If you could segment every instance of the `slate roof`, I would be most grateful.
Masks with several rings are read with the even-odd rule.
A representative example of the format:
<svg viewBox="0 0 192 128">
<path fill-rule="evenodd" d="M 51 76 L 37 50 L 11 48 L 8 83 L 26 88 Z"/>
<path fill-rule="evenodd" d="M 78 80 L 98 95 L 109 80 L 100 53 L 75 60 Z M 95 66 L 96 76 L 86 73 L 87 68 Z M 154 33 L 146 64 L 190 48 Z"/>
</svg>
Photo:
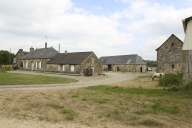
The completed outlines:
<svg viewBox="0 0 192 128">
<path fill-rule="evenodd" d="M 76 52 L 74 53 L 57 53 L 53 59 L 46 63 L 49 64 L 80 64 L 89 56 L 94 52 Z"/>
<path fill-rule="evenodd" d="M 20 59 L 52 59 L 55 55 L 56 53 L 60 53 L 58 51 L 51 47 L 52 48 L 45 48 L 37 49 L 23 57 Z"/>
<path fill-rule="evenodd" d="M 25 56 L 31 52 L 29 52 L 23 51 L 24 56 Z"/>
<path fill-rule="evenodd" d="M 100 59 L 99 59 L 102 63 L 103 64 L 107 64 L 105 65 L 110 64 L 145 64 L 147 63 L 143 61 L 142 57 L 141 57 L 136 54 L 132 54 L 130 55 L 126 55 L 112 56 L 108 56 L 100 57 Z"/>
<path fill-rule="evenodd" d="M 161 46 L 156 49 L 156 51 L 159 50 L 162 45 L 170 39 L 173 38 L 179 39 L 178 40 L 183 43 L 183 41 L 181 41 L 178 37 L 173 34 L 161 45 Z"/>
</svg>

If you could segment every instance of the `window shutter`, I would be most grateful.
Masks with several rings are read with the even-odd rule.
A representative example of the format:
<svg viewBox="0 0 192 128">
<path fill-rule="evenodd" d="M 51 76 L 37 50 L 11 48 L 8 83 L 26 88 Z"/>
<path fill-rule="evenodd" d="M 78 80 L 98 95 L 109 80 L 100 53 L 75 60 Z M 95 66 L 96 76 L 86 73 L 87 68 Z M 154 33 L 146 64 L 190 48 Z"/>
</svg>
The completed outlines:
<svg viewBox="0 0 192 128">
<path fill-rule="evenodd" d="M 60 65 L 58 65 L 58 71 L 60 71 Z"/>
<path fill-rule="evenodd" d="M 35 66 L 37 70 L 38 65 L 37 67 L 37 61 Z"/>
<path fill-rule="evenodd" d="M 65 71 L 65 65 L 63 65 L 63 71 Z"/>
<path fill-rule="evenodd" d="M 41 62 L 39 62 L 39 67 L 41 70 Z"/>
</svg>

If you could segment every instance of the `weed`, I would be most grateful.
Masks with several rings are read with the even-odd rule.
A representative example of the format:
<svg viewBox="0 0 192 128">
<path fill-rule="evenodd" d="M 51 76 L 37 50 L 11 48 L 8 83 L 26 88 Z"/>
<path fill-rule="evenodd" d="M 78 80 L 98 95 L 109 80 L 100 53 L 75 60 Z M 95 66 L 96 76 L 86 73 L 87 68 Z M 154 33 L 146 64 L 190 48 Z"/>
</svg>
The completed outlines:
<svg viewBox="0 0 192 128">
<path fill-rule="evenodd" d="M 147 119 L 142 121 L 141 120 L 140 124 L 146 126 L 153 127 L 158 126 L 162 126 L 164 124 L 160 122 L 159 121 L 150 119 Z"/>
<path fill-rule="evenodd" d="M 73 120 L 76 114 L 75 111 L 69 108 L 63 108 L 61 111 L 61 113 L 65 115 L 66 117 L 66 119 L 71 120 Z"/>
<path fill-rule="evenodd" d="M 178 114 L 180 111 L 179 107 L 175 105 L 167 106 L 166 105 L 161 103 L 162 102 L 157 101 L 159 102 L 156 102 L 153 106 L 152 104 L 152 108 L 154 112 L 159 111 L 160 111 L 172 114 Z"/>
<path fill-rule="evenodd" d="M 138 110 L 140 111 L 135 111 L 134 114 L 141 115 L 143 115 L 149 113 L 149 111 L 145 110 Z"/>
<path fill-rule="evenodd" d="M 53 108 L 58 109 L 64 108 L 64 107 L 57 103 L 51 103 L 46 105 L 49 106 Z"/>
<path fill-rule="evenodd" d="M 93 101 L 99 104 L 103 104 L 107 102 L 109 100 L 107 99 L 103 98 L 105 99 L 98 98 L 94 98 Z"/>
</svg>

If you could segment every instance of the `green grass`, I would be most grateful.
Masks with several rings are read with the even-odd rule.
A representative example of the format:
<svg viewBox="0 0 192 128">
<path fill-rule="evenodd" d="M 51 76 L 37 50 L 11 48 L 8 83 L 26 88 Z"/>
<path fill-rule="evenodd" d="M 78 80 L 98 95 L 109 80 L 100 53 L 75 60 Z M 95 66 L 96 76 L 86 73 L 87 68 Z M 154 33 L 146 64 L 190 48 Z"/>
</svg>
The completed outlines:
<svg viewBox="0 0 192 128">
<path fill-rule="evenodd" d="M 24 74 L 8 73 L 4 73 L 0 72 L 0 85 L 23 85 L 40 84 L 53 84 L 66 83 L 77 82 L 77 80 L 69 79 L 70 78 L 59 77 L 55 77 L 39 75 L 34 75 Z"/>
<path fill-rule="evenodd" d="M 63 108 L 61 111 L 61 113 L 65 115 L 66 117 L 66 119 L 70 120 L 74 120 L 76 114 L 75 111 L 69 108 Z"/>
</svg>

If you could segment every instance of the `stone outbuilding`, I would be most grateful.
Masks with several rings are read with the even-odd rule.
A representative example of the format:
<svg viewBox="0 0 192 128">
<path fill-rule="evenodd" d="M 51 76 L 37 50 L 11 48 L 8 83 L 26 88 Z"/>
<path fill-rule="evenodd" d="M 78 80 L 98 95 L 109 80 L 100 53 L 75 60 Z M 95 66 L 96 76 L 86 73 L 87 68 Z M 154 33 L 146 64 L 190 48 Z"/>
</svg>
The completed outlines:
<svg viewBox="0 0 192 128">
<path fill-rule="evenodd" d="M 52 47 L 47 48 L 47 43 L 45 43 L 45 48 L 42 48 L 34 50 L 34 48 L 32 48 L 30 49 L 30 53 L 20 59 L 22 64 L 22 69 L 26 70 L 37 71 L 46 71 L 46 63 L 52 59 L 53 59 L 54 56 L 58 53 L 60 53 Z"/>
<path fill-rule="evenodd" d="M 114 71 L 131 72 L 145 72 L 147 71 L 147 67 L 146 62 L 141 58 L 143 57 L 141 57 L 136 54 L 131 54 L 133 55 L 127 55 L 111 56 L 106 56 L 100 57 L 100 61 L 101 61 L 103 66 L 102 67 L 104 71 Z"/>
<path fill-rule="evenodd" d="M 182 49 L 183 43 L 180 39 L 173 34 L 160 46 L 160 47 L 156 49 L 157 53 L 157 72 L 161 72 L 169 74 L 172 73 L 182 73 L 183 69 L 183 53 Z"/>
<path fill-rule="evenodd" d="M 21 65 L 22 67 L 22 64 L 20 60 L 20 59 L 30 53 L 22 50 L 24 49 L 19 49 L 19 50 L 16 54 L 13 60 L 13 67 L 15 67 L 17 66 L 19 69 Z"/>
<path fill-rule="evenodd" d="M 69 74 L 75 74 L 85 76 L 89 76 L 98 75 L 102 73 L 102 65 L 98 58 L 95 54 L 94 52 L 78 52 L 70 53 L 64 52 L 66 53 L 57 53 L 53 59 L 48 62 L 47 61 L 47 66 L 46 70 L 48 71 L 59 72 Z"/>
</svg>

